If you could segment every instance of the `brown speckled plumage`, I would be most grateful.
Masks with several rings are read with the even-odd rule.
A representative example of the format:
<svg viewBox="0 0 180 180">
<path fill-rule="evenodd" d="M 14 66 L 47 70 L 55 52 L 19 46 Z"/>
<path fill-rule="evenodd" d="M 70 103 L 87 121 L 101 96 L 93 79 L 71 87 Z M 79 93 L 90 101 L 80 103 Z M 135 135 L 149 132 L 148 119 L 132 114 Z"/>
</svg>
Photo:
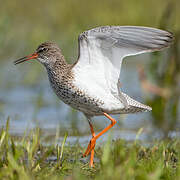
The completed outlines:
<svg viewBox="0 0 180 180">
<path fill-rule="evenodd" d="M 64 67 L 64 70 L 62 71 L 60 63 L 56 63 L 55 66 L 55 68 L 49 69 L 51 68 L 47 68 L 48 75 L 50 82 L 52 88 L 58 97 L 65 103 L 76 109 L 81 111 L 85 113 L 86 114 L 93 114 L 87 112 L 90 111 L 92 105 L 93 107 L 93 109 L 91 111 L 94 109 L 95 109 L 93 113 L 95 113 L 95 115 L 98 111 L 102 113 L 102 111 L 99 106 L 103 104 L 103 101 L 101 101 L 92 97 L 91 97 L 73 84 L 73 74 L 71 70 L 71 68 L 74 66 L 72 65 L 67 64 L 67 67 Z"/>
<path fill-rule="evenodd" d="M 76 109 L 81 111 L 85 113 L 86 114 L 98 114 L 103 112 L 101 108 L 100 107 L 103 103 L 103 101 L 95 98 L 91 97 L 80 89 L 74 85 L 73 81 L 74 75 L 72 71 L 72 69 L 74 66 L 74 64 L 68 64 L 65 60 L 64 56 L 61 54 L 61 50 L 53 43 L 49 42 L 45 42 L 38 47 L 36 51 L 40 51 L 38 50 L 44 48 L 48 48 L 48 55 L 51 59 L 56 58 L 56 60 L 52 63 L 44 64 L 46 68 L 51 86 L 54 91 L 59 98 L 65 103 Z M 92 109 L 90 108 L 93 107 Z"/>
</svg>

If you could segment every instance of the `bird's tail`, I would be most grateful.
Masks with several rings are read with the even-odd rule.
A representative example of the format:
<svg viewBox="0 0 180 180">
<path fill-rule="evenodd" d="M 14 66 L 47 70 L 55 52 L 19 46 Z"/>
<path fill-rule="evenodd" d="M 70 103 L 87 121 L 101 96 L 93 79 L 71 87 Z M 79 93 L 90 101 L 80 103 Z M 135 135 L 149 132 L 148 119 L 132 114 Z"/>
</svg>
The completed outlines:
<svg viewBox="0 0 180 180">
<path fill-rule="evenodd" d="M 123 108 L 121 113 L 135 113 L 142 112 L 151 111 L 152 109 L 151 107 L 143 104 L 133 99 L 126 94 L 122 92 L 121 91 L 121 96 L 123 96 L 126 101 L 126 105 L 125 108 Z"/>
</svg>

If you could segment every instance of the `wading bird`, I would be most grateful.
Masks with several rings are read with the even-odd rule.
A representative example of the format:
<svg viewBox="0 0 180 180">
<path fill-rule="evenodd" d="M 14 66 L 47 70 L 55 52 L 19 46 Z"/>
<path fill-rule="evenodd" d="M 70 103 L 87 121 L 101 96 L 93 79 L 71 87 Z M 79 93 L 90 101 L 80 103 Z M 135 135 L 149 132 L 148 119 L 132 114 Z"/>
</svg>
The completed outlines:
<svg viewBox="0 0 180 180">
<path fill-rule="evenodd" d="M 93 167 L 94 150 L 97 139 L 103 134 L 116 124 L 116 120 L 111 117 L 110 114 L 135 113 L 139 112 L 150 111 L 151 107 L 145 105 L 131 98 L 120 90 L 120 72 L 122 61 L 124 57 L 149 52 L 157 51 L 169 46 L 173 40 L 173 35 L 169 32 L 153 28 L 133 26 L 104 26 L 102 27 L 98 27 L 84 32 L 80 34 L 78 39 L 79 45 L 79 53 L 77 61 L 73 64 L 68 64 L 61 52 L 61 50 L 55 43 L 49 42 L 42 43 L 33 54 L 22 58 L 15 61 L 14 64 L 18 64 L 31 59 L 37 59 L 40 63 L 44 65 L 47 71 L 50 83 L 55 93 L 63 102 L 80 111 L 87 117 L 92 135 L 92 138 L 83 156 L 90 154 L 90 166 Z M 91 120 L 93 116 L 100 116 L 102 115 L 106 116 L 112 123 L 108 126 L 97 135 L 94 132 Z M 132 84 L 132 88 L 137 85 L 136 84 Z"/>
</svg>

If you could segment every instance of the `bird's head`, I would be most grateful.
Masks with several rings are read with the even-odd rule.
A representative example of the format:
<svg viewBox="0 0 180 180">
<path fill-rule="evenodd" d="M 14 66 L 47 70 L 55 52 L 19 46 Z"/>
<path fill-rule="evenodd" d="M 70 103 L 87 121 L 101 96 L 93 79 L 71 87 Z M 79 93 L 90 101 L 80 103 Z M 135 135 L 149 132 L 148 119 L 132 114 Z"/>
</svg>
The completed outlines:
<svg viewBox="0 0 180 180">
<path fill-rule="evenodd" d="M 47 64 L 48 66 L 54 64 L 57 60 L 59 58 L 62 56 L 60 48 L 58 47 L 56 43 L 50 42 L 45 42 L 38 46 L 38 47 L 34 53 L 19 59 L 15 61 L 14 62 L 15 66 L 16 65 L 23 62 L 33 59 L 36 59 L 41 63 L 46 66 Z"/>
</svg>

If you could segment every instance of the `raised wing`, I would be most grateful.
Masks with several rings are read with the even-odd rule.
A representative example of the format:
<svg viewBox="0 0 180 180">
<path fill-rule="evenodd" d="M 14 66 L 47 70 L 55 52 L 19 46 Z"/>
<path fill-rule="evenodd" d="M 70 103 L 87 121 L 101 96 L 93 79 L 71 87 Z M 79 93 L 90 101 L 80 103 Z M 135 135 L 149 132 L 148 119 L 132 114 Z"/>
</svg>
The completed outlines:
<svg viewBox="0 0 180 180">
<path fill-rule="evenodd" d="M 120 74 L 121 65 L 124 57 L 138 54 L 148 52 L 157 51 L 169 46 L 172 42 L 173 38 L 172 34 L 166 31 L 161 30 L 153 28 L 146 27 L 128 26 L 105 26 L 92 29 L 93 30 L 86 31 L 79 35 L 79 55 L 78 60 L 73 68 L 80 77 L 81 81 L 84 76 L 84 81 L 86 81 L 88 87 L 88 82 L 91 82 L 91 86 L 97 87 L 103 87 L 106 92 L 110 90 L 111 94 L 119 94 L 118 85 L 118 81 Z"/>
</svg>

